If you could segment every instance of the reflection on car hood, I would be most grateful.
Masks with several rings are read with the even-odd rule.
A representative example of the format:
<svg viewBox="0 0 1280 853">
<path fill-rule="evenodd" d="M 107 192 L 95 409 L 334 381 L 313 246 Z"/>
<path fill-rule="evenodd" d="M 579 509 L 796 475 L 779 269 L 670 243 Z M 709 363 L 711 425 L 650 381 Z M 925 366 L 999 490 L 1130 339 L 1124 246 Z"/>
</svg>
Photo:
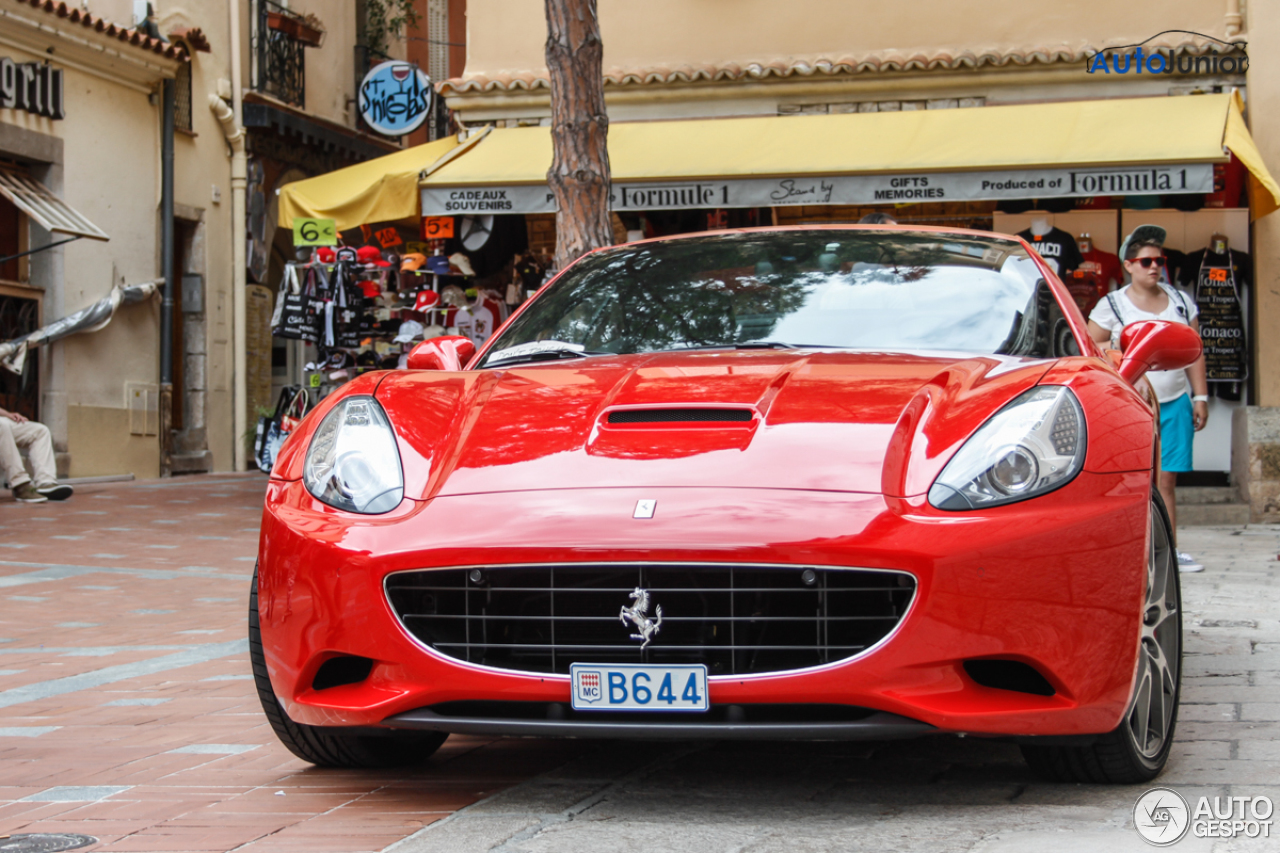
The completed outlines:
<svg viewBox="0 0 1280 853">
<path fill-rule="evenodd" d="M 390 374 L 376 392 L 399 433 L 408 497 L 591 487 L 721 486 L 919 494 L 962 442 L 998 408 L 1037 382 L 1053 363 L 1049 361 L 939 353 L 907 354 L 771 351 L 705 351 L 598 357 L 504 369 L 447 373 L 420 371 Z"/>
</svg>

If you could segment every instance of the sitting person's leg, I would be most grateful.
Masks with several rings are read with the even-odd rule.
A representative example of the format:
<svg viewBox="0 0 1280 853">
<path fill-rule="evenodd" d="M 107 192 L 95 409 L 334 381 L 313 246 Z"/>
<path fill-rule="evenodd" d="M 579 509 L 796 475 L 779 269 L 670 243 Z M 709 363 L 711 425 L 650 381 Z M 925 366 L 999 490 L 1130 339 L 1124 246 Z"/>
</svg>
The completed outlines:
<svg viewBox="0 0 1280 853">
<path fill-rule="evenodd" d="M 58 484 L 56 480 L 56 463 L 51 434 L 46 426 L 33 420 L 13 425 L 14 439 L 18 446 L 26 448 L 32 470 L 32 477 L 37 491 L 42 495 L 53 500 L 64 500 L 73 494 L 72 487 Z"/>
<path fill-rule="evenodd" d="M 37 491 L 31 481 L 31 477 L 25 469 L 16 438 L 16 432 L 24 425 L 16 423 L 7 416 L 0 416 L 0 468 L 3 472 L 16 500 L 23 502 L 42 502 L 47 499 Z"/>
</svg>

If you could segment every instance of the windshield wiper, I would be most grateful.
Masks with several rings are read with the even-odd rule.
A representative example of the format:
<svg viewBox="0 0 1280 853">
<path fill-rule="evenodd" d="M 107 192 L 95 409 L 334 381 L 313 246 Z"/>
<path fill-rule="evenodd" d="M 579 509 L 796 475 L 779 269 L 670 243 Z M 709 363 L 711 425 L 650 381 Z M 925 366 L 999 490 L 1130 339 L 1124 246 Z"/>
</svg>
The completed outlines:
<svg viewBox="0 0 1280 853">
<path fill-rule="evenodd" d="M 485 367 L 531 362 L 613 354 L 608 352 L 588 351 L 580 344 L 561 341 L 545 340 L 512 346 L 491 354 L 486 360 Z"/>
<path fill-rule="evenodd" d="M 731 342 L 711 344 L 700 344 L 678 348 L 682 350 L 727 349 L 747 350 L 752 349 L 793 349 L 821 347 L 823 345 L 801 345 L 772 340 L 751 340 L 742 342 Z"/>
<path fill-rule="evenodd" d="M 794 349 L 799 348 L 797 345 L 775 340 L 750 340 L 733 344 L 734 349 Z"/>
</svg>

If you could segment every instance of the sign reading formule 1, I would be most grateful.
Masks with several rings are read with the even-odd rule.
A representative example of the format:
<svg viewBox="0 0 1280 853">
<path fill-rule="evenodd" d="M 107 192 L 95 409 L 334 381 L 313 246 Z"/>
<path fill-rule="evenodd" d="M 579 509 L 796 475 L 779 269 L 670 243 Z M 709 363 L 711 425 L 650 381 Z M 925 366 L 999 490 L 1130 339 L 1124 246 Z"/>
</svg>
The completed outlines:
<svg viewBox="0 0 1280 853">
<path fill-rule="evenodd" d="M 1208 163 L 1134 167 L 1089 167 L 909 174 L 875 174 L 811 177 L 751 178 L 651 183 L 613 183 L 610 206 L 614 211 L 750 207 L 829 204 L 839 205 L 1073 197 L 1104 195 L 1205 193 L 1213 191 L 1213 165 Z M 555 211 L 555 198 L 545 185 L 522 185 L 455 187 L 422 185 L 422 211 L 424 216 L 487 213 L 539 213 Z"/>
<path fill-rule="evenodd" d="M 421 126 L 429 115 L 432 103 L 433 91 L 429 77 L 414 64 L 401 61 L 388 61 L 375 66 L 363 79 L 358 94 L 359 111 L 366 123 L 377 132 L 389 136 L 400 136 L 411 132 Z"/>
</svg>

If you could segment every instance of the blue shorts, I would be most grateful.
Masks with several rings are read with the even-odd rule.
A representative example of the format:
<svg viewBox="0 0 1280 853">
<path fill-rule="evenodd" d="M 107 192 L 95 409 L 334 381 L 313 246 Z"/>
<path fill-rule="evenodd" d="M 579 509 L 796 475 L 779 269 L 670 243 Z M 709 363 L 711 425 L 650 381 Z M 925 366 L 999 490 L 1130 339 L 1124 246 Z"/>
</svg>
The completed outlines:
<svg viewBox="0 0 1280 853">
<path fill-rule="evenodd" d="M 1187 472 L 1193 470 L 1192 459 L 1192 446 L 1194 434 L 1193 415 L 1193 406 L 1188 394 L 1184 394 L 1174 400 L 1160 404 L 1161 436 L 1161 460 L 1162 470 L 1172 472 Z"/>
</svg>

